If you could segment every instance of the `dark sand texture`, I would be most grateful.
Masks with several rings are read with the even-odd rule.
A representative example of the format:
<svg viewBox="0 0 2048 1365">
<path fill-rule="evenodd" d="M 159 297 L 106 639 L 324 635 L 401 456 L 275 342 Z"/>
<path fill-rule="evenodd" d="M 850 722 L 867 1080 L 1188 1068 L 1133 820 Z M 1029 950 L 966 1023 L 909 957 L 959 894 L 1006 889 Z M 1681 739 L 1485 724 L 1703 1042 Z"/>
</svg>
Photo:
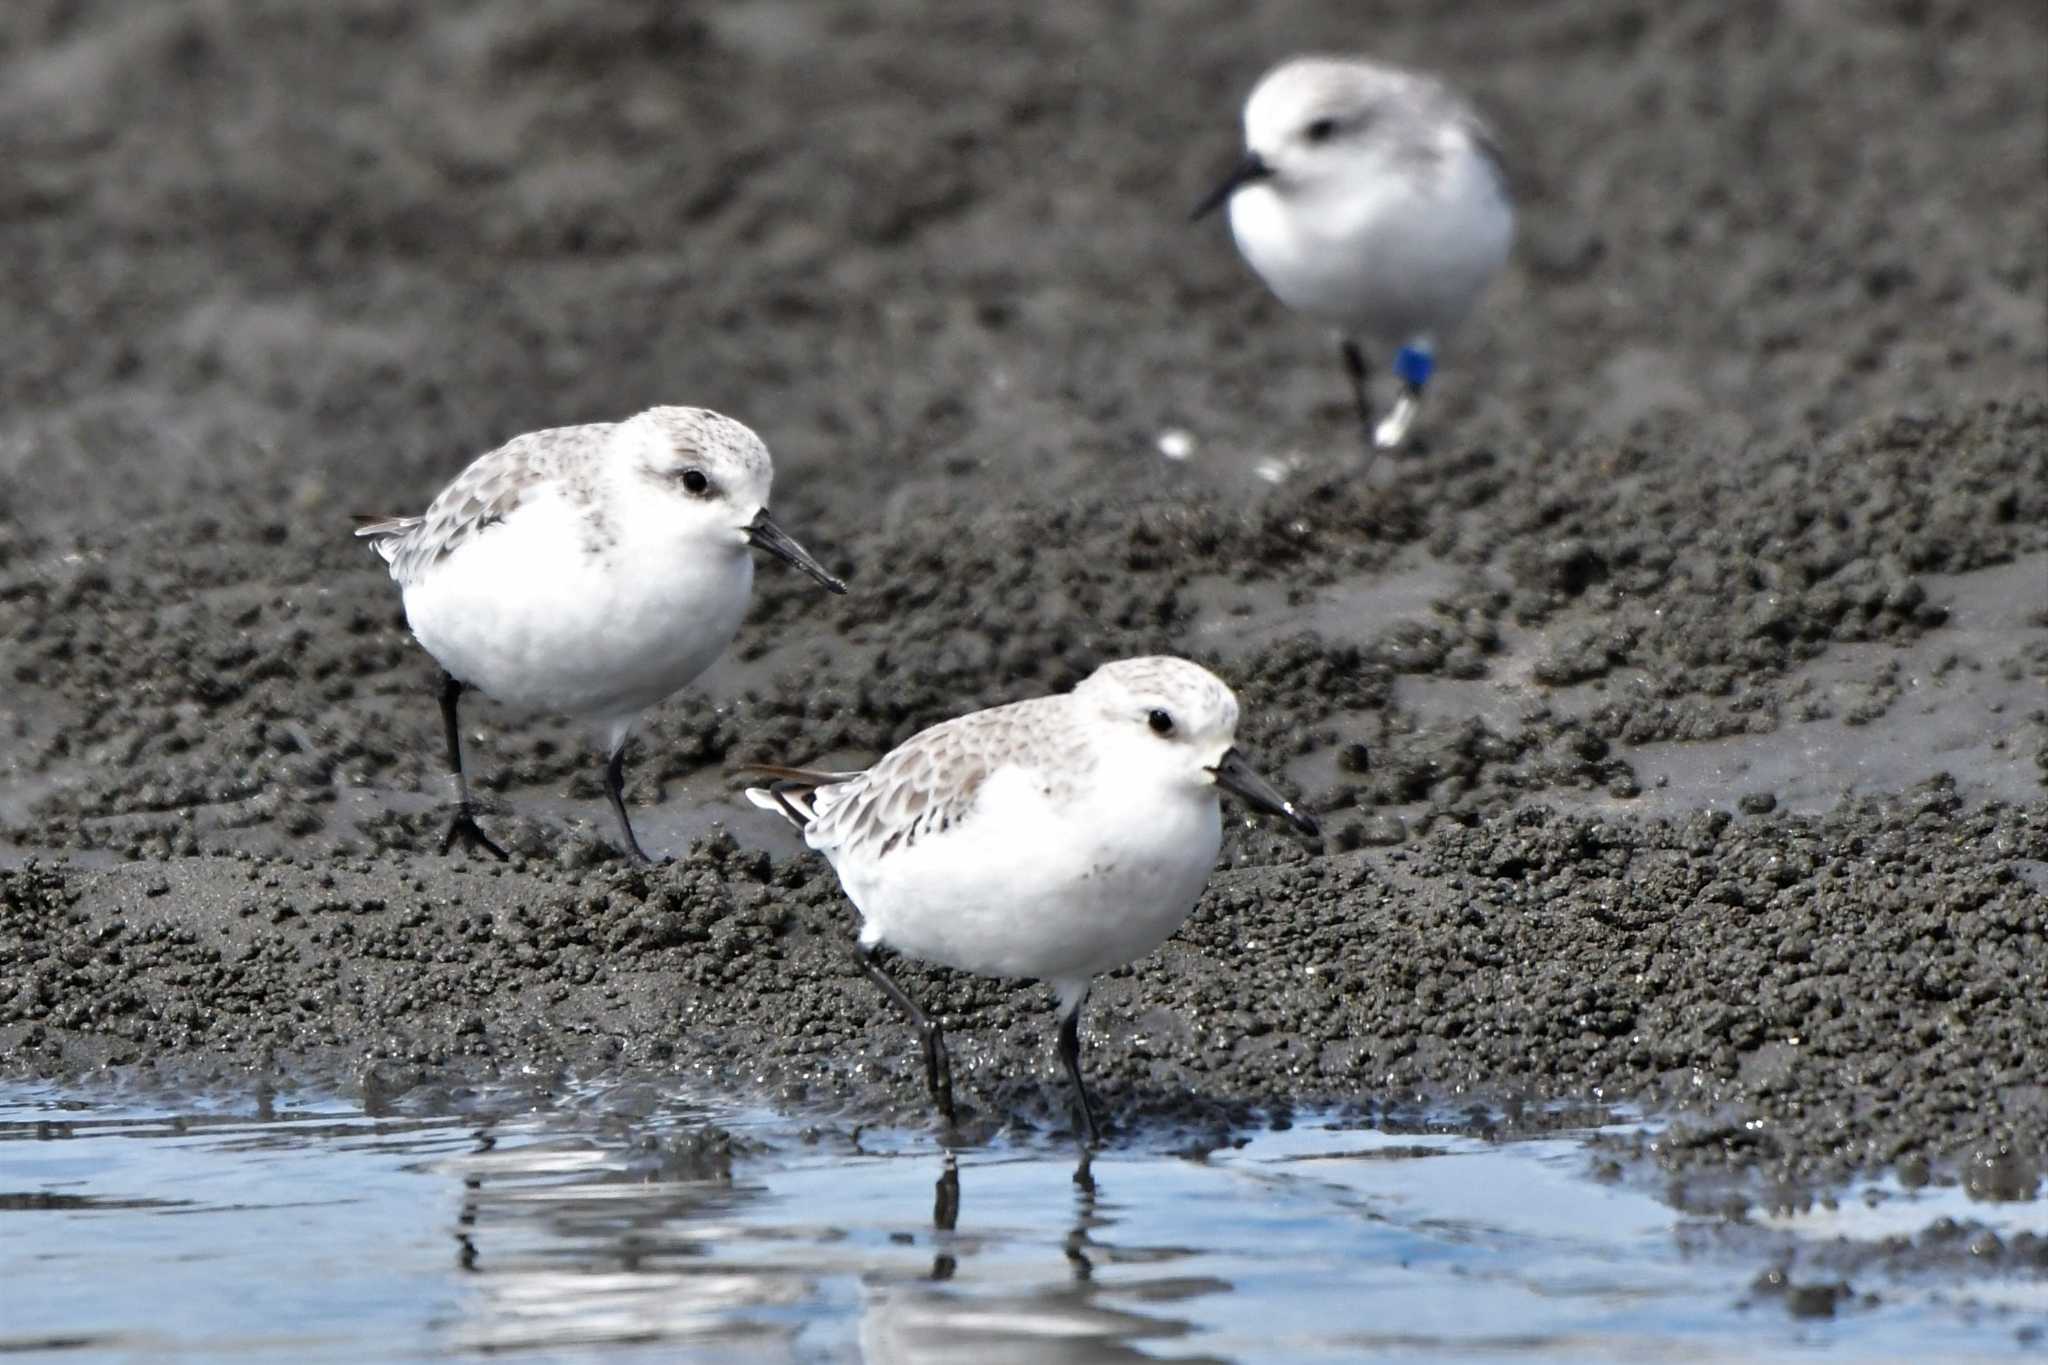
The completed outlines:
<svg viewBox="0 0 2048 1365">
<path fill-rule="evenodd" d="M 1176 941 L 1097 991 L 1088 1062 L 1111 1116 L 1213 1125 L 1271 1107 L 1462 1097 L 1540 1124 L 1523 1100 L 1637 1101 L 1686 1116 L 1658 1155 L 1799 1180 L 1903 1160 L 2030 1192 L 2048 1134 L 2048 23 L 2038 4 L 1033 7 L 532 5 L 23 3 L 0 23 L 0 1065 L 14 1072 L 341 1077 L 377 1092 L 520 1066 L 674 1076 L 878 1114 L 917 1111 L 915 1045 L 841 955 L 852 916 L 823 865 L 731 791 L 726 766 L 771 758 L 858 763 L 945 715 L 1070 684 L 1103 659 L 1158 649 L 1196 656 L 1238 686 L 1245 748 L 1325 817 L 1323 847 L 1234 821 L 1223 870 Z M 749 421 L 777 452 L 777 518 L 854 584 L 845 600 L 768 565 L 736 653 L 643 731 L 628 788 L 643 841 L 678 861 L 646 872 L 612 862 L 596 761 L 572 726 L 470 704 L 471 765 L 512 866 L 444 858 L 434 675 L 349 514 L 416 511 L 470 456 L 523 429 L 625 415 L 654 402 L 702 402 Z M 1299 48 L 1363 48 L 1445 72 L 1500 117 L 1525 195 L 1517 260 L 1445 360 L 1418 449 L 1360 479 L 1348 406 L 1327 339 L 1271 302 L 1190 203 L 1234 154 L 1236 102 L 1269 62 Z M 905 969 L 912 991 L 947 1012 L 973 1121 L 1066 1122 L 1041 989 Z"/>
</svg>

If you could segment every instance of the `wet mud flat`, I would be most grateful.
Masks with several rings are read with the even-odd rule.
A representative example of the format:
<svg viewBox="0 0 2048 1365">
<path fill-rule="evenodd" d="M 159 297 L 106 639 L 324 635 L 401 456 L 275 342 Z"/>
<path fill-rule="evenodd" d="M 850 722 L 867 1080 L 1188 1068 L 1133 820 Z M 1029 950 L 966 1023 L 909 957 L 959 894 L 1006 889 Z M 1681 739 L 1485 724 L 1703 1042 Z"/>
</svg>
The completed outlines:
<svg viewBox="0 0 2048 1365">
<path fill-rule="evenodd" d="M 0 301 L 0 1064 L 13 1074 L 328 1082 L 368 1097 L 507 1074 L 669 1077 L 784 1104 L 915 1122 L 922 1106 L 910 1042 L 842 959 L 851 914 L 821 865 L 733 798 L 724 768 L 771 757 L 859 763 L 945 715 L 1070 684 L 1103 659 L 1158 649 L 1199 657 L 1238 687 L 1245 745 L 1326 818 L 1322 848 L 1236 824 L 1202 906 L 1161 954 L 1101 983 L 1087 1023 L 1088 1066 L 1117 1125 L 1226 1133 L 1302 1106 L 1468 1102 L 1523 1130 L 1555 1122 L 1537 1101 L 1633 1102 L 1676 1117 L 1642 1152 L 1689 1176 L 1734 1172 L 1755 1192 L 1896 1166 L 2020 1199 L 2038 1194 L 2048 1122 L 2048 401 L 2048 205 L 2023 192 L 2048 150 L 2048 34 L 2032 6 L 1853 6 L 1781 16 L 1703 4 L 1626 22 L 1589 3 L 1500 17 L 1394 16 L 1374 29 L 1383 54 L 1443 69 L 1500 112 L 1530 171 L 1520 255 L 1445 368 L 1418 449 L 1360 481 L 1341 386 L 1323 340 L 1262 296 L 1222 242 L 1179 221 L 1233 143 L 1231 100 L 1273 56 L 1360 41 L 1348 9 L 1187 10 L 1164 28 L 1079 7 L 933 20 L 858 5 L 654 14 L 277 5 L 250 16 L 198 4 L 14 6 L 0 23 L 0 239 L 22 282 Z M 655 401 L 707 402 L 754 423 L 778 455 L 777 517 L 854 584 L 841 602 L 766 570 L 734 656 L 642 732 L 629 791 L 645 841 L 676 861 L 645 872 L 612 861 L 594 760 L 570 726 L 474 706 L 469 751 L 509 867 L 443 858 L 433 678 L 348 517 L 417 507 L 471 454 L 526 428 L 618 416 Z M 908 984 L 948 1015 L 971 1125 L 1064 1125 L 1042 991 L 904 968 Z"/>
<path fill-rule="evenodd" d="M 1850 643 L 1917 652 L 2009 565 L 2044 565 L 2048 411 L 2024 404 L 1960 427 L 1886 428 L 1855 467 L 1907 482 L 1938 452 L 1960 488 L 1952 528 L 1903 515 L 1780 536 L 1781 575 L 1807 586 L 1795 608 L 1717 563 L 1712 528 L 1759 516 L 1775 493 L 1728 472 L 1720 497 L 1648 498 L 1668 519 L 1639 540 L 1679 548 L 1627 593 L 1558 581 L 1557 553 L 1445 537 L 1434 548 L 1456 585 L 1426 609 L 1351 641 L 1306 630 L 1210 651 L 1245 695 L 1248 745 L 1288 770 L 1331 831 L 1321 848 L 1234 821 L 1222 867 L 1191 921 L 1155 958 L 1105 980 L 1089 1015 L 1090 1067 L 1117 1122 L 1233 1123 L 1298 1103 L 1406 1101 L 1421 1093 L 1635 1101 L 1698 1116 L 1656 1148 L 1671 1163 L 1733 1162 L 1778 1181 L 1811 1181 L 1910 1159 L 2031 1193 L 2040 1169 L 2048 844 L 2040 798 L 2043 715 L 2020 700 L 2048 671 L 2048 625 L 1985 636 L 1926 677 L 1894 675 L 1882 649 L 1851 671 L 1859 714 L 1808 766 L 1840 758 L 1832 802 L 1799 811 L 1753 780 L 1715 781 L 1714 748 L 1834 724 L 1838 697 L 1788 680 Z M 729 692 L 665 708 L 633 797 L 715 828 L 651 870 L 616 862 L 573 734 L 484 720 L 477 767 L 496 788 L 490 826 L 520 854 L 509 866 L 442 856 L 427 673 L 365 571 L 309 536 L 304 580 L 244 606 L 239 666 L 202 653 L 223 631 L 164 624 L 173 596 L 204 612 L 206 593 L 144 577 L 17 594 L 23 638 L 51 659 L 94 658 L 102 696 L 188 685 L 228 695 L 85 715 L 85 670 L 49 668 L 53 745 L 125 746 L 121 764 L 46 762 L 59 781 L 13 838 L 46 854 L 0 874 L 13 983 L 0 1033 L 17 1067 L 53 1075 L 106 1065 L 335 1076 L 372 1089 L 539 1066 L 574 1074 L 650 1069 L 795 1105 L 858 1106 L 906 1119 L 922 1104 L 913 1051 L 844 958 L 852 914 L 825 867 L 738 806 L 721 767 L 813 744 L 819 757 L 877 751 L 945 712 L 991 654 L 1014 650 L 1008 694 L 1069 684 L 1096 658 L 1177 645 L 1205 605 L 1177 594 L 1203 571 L 1363 595 L 1400 544 L 1352 489 L 1284 487 L 1252 514 L 1188 492 L 1094 512 L 1058 502 L 987 516 L 970 539 L 978 559 L 822 618 L 796 582 L 769 586 L 763 613 L 791 643 L 725 671 Z M 978 1125 L 1065 1123 L 1040 989 L 906 968 L 914 993 L 946 1010 Z M 1608 686 L 1500 683 L 1515 726 L 1429 713 L 1403 681 L 1545 669 L 1603 631 Z M 1938 751 L 1869 767 L 1948 688 L 1980 703 L 1989 761 L 1950 773 Z M 1426 548 L 1429 510 L 1497 502 L 1497 464 L 1433 464 L 1376 504 L 1409 507 Z M 1578 535 L 1535 530 L 1539 544 L 1627 561 L 1624 533 L 1589 522 Z M 1646 791 L 1631 753 L 1677 748 L 1708 770 Z M 871 673 L 820 687 L 838 632 L 877 661 Z M 875 531 L 850 542 L 853 562 L 905 562 L 918 547 Z M 1023 606 L 1092 596 L 1092 634 L 1074 639 L 1070 614 Z M 1943 598 L 1916 589 L 1920 565 L 1945 568 Z M 1058 530 L 1065 552 L 1032 554 Z"/>
</svg>

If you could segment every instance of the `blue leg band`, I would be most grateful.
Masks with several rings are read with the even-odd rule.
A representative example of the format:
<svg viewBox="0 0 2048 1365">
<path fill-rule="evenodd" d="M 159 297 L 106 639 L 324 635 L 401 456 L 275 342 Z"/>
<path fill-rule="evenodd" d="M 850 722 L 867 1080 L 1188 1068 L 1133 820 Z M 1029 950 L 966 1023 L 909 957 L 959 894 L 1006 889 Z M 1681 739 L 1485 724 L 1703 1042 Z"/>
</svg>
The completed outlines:
<svg viewBox="0 0 2048 1365">
<path fill-rule="evenodd" d="M 1397 354 L 1394 367 L 1397 374 L 1410 390 L 1419 391 L 1426 385 L 1434 369 L 1434 357 L 1428 350 L 1414 346 L 1403 346 Z"/>
</svg>

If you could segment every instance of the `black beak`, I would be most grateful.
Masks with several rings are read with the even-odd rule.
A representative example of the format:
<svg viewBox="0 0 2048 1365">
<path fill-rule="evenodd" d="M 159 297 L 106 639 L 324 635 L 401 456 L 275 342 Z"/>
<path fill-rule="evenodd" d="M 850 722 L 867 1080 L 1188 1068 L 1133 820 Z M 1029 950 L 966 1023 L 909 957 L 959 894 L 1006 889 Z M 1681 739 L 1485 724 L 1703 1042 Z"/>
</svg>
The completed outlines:
<svg viewBox="0 0 2048 1365">
<path fill-rule="evenodd" d="M 1226 751 L 1221 760 L 1209 770 L 1220 788 L 1231 792 L 1259 813 L 1283 816 L 1298 830 L 1309 837 L 1320 837 L 1320 824 L 1284 798 L 1250 767 L 1238 750 L 1233 748 Z"/>
<path fill-rule="evenodd" d="M 782 531 L 763 508 L 746 529 L 750 544 L 787 562 L 814 579 L 831 592 L 843 595 L 846 591 L 845 583 L 828 572 L 814 556 Z"/>
<path fill-rule="evenodd" d="M 1190 216 L 1190 221 L 1199 220 L 1226 202 L 1240 187 L 1271 177 L 1272 168 L 1255 152 L 1247 152 L 1226 178 L 1195 206 Z"/>
</svg>

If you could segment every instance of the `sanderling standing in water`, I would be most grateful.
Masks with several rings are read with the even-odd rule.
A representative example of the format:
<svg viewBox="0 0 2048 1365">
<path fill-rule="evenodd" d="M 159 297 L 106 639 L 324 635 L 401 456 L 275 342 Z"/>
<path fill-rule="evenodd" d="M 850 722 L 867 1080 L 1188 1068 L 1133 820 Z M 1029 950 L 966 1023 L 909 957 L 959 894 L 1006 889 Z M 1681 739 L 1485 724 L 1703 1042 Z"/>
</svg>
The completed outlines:
<svg viewBox="0 0 2048 1365">
<path fill-rule="evenodd" d="M 1404 441 L 1433 368 L 1437 345 L 1461 322 L 1507 257 L 1515 225 L 1511 198 L 1498 150 L 1479 116 L 1447 86 L 1431 77 L 1350 58 L 1306 57 L 1284 63 L 1259 80 L 1242 115 L 1246 150 L 1240 162 L 1193 211 L 1197 219 L 1227 202 L 1233 235 L 1246 261 L 1286 305 L 1335 327 L 1367 447 L 1367 458 Z M 1393 350 L 1402 392 L 1388 417 L 1374 425 L 1366 344 Z"/>
<path fill-rule="evenodd" d="M 459 838 L 504 860 L 506 853 L 478 829 L 462 769 L 457 710 L 460 693 L 470 686 L 495 699 L 591 721 L 608 742 L 604 784 L 628 854 L 645 862 L 622 799 L 624 742 L 640 713 L 698 677 L 737 633 L 751 594 L 753 546 L 783 558 L 837 594 L 846 586 L 776 525 L 765 509 L 773 476 L 770 454 L 753 430 L 717 413 L 690 407 L 655 407 L 622 422 L 557 428 L 522 435 L 475 459 L 419 516 L 370 521 L 355 532 L 371 540 L 401 587 L 406 617 L 418 641 L 443 667 L 440 702 L 457 809 L 441 851 Z"/>
<path fill-rule="evenodd" d="M 857 962 L 921 1033 L 928 1089 L 949 1126 L 954 1120 L 950 1070 L 941 1030 L 878 965 L 880 948 L 988 976 L 1037 978 L 1051 985 L 1058 999 L 1058 1050 L 1089 1142 L 1100 1133 L 1084 1087 L 1079 1058 L 1079 1016 L 1094 976 L 1150 953 L 1188 917 L 1216 861 L 1221 835 L 1218 788 L 1234 793 L 1256 811 L 1283 816 L 1312 837 L 1319 827 L 1255 773 L 1233 744 L 1239 706 L 1225 683 L 1198 665 L 1169 656 L 1106 663 L 1068 693 L 983 710 L 924 729 L 863 772 L 824 772 L 775 767 L 743 770 L 772 781 L 745 793 L 755 804 L 782 814 L 830 861 L 864 921 L 854 945 Z"/>
</svg>

